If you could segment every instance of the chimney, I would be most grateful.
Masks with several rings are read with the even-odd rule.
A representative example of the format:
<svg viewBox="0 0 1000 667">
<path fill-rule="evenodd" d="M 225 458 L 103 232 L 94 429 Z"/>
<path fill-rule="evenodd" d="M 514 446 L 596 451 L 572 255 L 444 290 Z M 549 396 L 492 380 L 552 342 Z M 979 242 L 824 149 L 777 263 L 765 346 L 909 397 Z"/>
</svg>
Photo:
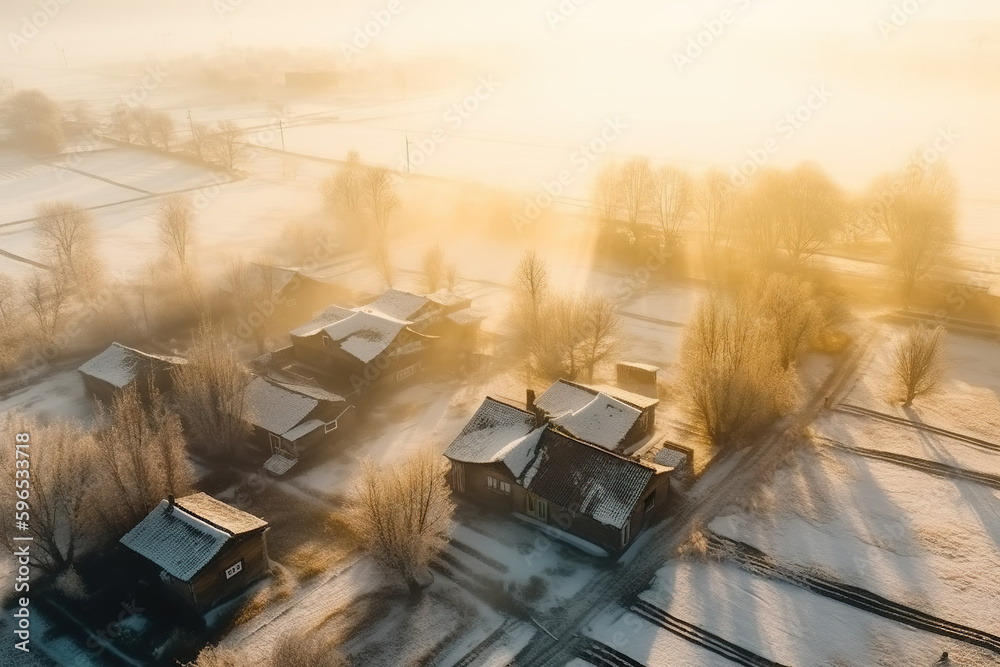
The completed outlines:
<svg viewBox="0 0 1000 667">
<path fill-rule="evenodd" d="M 533 412 L 535 411 L 535 400 L 536 398 L 534 390 L 530 389 L 526 389 L 526 410 Z"/>
<path fill-rule="evenodd" d="M 173 509 L 175 505 L 175 499 L 173 495 L 174 494 L 168 494 L 168 499 L 167 497 L 168 503 L 168 513 L 172 512 Z"/>
</svg>

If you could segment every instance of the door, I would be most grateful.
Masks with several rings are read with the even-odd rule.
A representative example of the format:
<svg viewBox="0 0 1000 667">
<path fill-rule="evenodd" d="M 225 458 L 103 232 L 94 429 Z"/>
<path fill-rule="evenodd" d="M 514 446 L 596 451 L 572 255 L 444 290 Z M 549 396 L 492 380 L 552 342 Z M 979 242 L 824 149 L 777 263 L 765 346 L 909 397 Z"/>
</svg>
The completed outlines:
<svg viewBox="0 0 1000 667">
<path fill-rule="evenodd" d="M 526 513 L 530 516 L 543 521 L 547 521 L 548 506 L 546 501 L 537 497 L 529 493 L 526 496 Z"/>
<path fill-rule="evenodd" d="M 462 463 L 452 462 L 452 481 L 454 490 L 458 492 L 465 492 L 465 478 L 464 467 Z"/>
<path fill-rule="evenodd" d="M 281 444 L 281 437 L 273 433 L 269 433 L 269 441 L 272 454 L 276 453 L 278 450 L 282 449 Z"/>
</svg>

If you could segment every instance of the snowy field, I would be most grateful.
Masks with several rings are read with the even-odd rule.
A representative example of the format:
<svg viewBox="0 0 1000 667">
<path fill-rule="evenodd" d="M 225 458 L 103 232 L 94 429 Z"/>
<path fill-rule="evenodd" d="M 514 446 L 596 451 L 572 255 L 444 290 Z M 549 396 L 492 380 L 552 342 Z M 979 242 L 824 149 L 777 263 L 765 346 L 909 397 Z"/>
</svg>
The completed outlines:
<svg viewBox="0 0 1000 667">
<path fill-rule="evenodd" d="M 1000 470 L 1000 451 L 840 408 L 824 412 L 811 429 L 813 441 L 803 441 L 753 496 L 730 508 L 707 525 L 708 534 L 748 545 L 790 570 L 853 586 L 937 618 L 995 634 L 1000 623 L 1000 551 L 1000 490 L 988 484 L 935 475 L 899 462 L 878 460 L 836 447 L 832 443 L 943 464 L 964 471 L 997 475 Z M 664 566 L 639 599 L 672 616 L 763 657 L 787 665 L 930 665 L 946 650 L 955 665 L 1000 665 L 1000 655 L 958 640 L 897 622 L 741 565 L 743 556 L 715 545 L 706 558 L 697 550 Z M 905 410 L 885 398 L 893 342 L 902 328 L 883 327 L 870 361 L 842 403 L 955 431 L 1000 445 L 1000 357 L 993 342 L 949 333 L 947 377 L 936 395 L 916 399 L 913 407 Z M 645 664 L 731 664 L 727 660 L 665 629 L 631 609 L 612 607 L 590 624 L 586 635 Z"/>
</svg>

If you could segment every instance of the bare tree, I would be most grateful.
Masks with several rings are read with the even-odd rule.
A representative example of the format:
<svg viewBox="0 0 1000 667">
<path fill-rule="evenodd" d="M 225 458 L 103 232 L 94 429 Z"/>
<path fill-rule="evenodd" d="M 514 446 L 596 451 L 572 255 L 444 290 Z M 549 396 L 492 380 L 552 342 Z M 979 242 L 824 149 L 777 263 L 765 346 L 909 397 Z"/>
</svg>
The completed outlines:
<svg viewBox="0 0 1000 667">
<path fill-rule="evenodd" d="M 0 122 L 10 133 L 10 137 L 13 142 L 29 150 L 53 153 L 58 151 L 64 139 L 60 106 L 39 90 L 33 89 L 20 90 L 6 98 L 0 105 Z"/>
<path fill-rule="evenodd" d="M 181 266 L 186 266 L 189 247 L 192 243 L 192 228 L 193 210 L 189 199 L 181 195 L 173 195 L 164 200 L 157 213 L 157 225 L 159 233 L 159 241 L 167 253 L 178 261 Z"/>
<path fill-rule="evenodd" d="M 675 246 L 682 227 L 694 209 L 694 189 L 691 179 L 687 173 L 679 168 L 666 166 L 659 169 L 654 175 L 652 187 L 652 196 L 654 217 L 661 229 L 663 245 L 668 246 Z"/>
<path fill-rule="evenodd" d="M 424 255 L 422 263 L 422 269 L 424 284 L 424 289 L 426 293 L 432 293 L 437 291 L 441 287 L 444 276 L 445 266 L 445 258 L 438 244 L 428 249 Z"/>
<path fill-rule="evenodd" d="M 647 158 L 633 158 L 624 164 L 620 171 L 618 180 L 620 192 L 619 199 L 631 232 L 637 234 L 639 225 L 644 224 L 648 219 L 654 195 L 654 175 Z"/>
<path fill-rule="evenodd" d="M 262 658 L 241 649 L 233 649 L 211 646 L 202 649 L 195 663 L 187 663 L 186 667 L 242 667 L 251 663 L 258 667 L 348 667 L 350 662 L 333 646 L 331 642 L 315 631 L 298 630 L 285 632 L 273 643 L 270 653 Z"/>
<path fill-rule="evenodd" d="M 582 362 L 586 369 L 589 380 L 593 380 L 596 366 L 606 360 L 617 349 L 622 328 L 621 319 L 612 300 L 600 295 L 585 295 L 582 305 L 583 309 L 582 326 L 584 337 L 582 348 L 583 357 Z"/>
<path fill-rule="evenodd" d="M 227 119 L 218 122 L 216 131 L 211 135 L 210 146 L 212 155 L 222 164 L 230 169 L 235 169 L 246 154 L 248 150 L 246 143 L 240 140 L 241 130 L 235 122 Z"/>
<path fill-rule="evenodd" d="M 38 331 L 43 340 L 50 341 L 54 338 L 62 322 L 62 315 L 68 296 L 68 292 L 65 279 L 57 275 L 47 277 L 37 270 L 31 273 L 25 280 L 23 292 L 23 296 L 25 303 L 33 314 Z"/>
<path fill-rule="evenodd" d="M 388 288 L 392 288 L 395 279 L 396 267 L 392 259 L 387 240 L 379 234 L 373 241 L 370 256 L 372 262 L 376 270 L 385 283 Z"/>
<path fill-rule="evenodd" d="M 348 152 L 346 164 L 339 168 L 320 183 L 320 192 L 328 209 L 336 215 L 342 216 L 353 224 L 359 224 L 363 214 L 362 193 L 363 182 L 362 174 L 363 170 L 358 152 L 354 150 Z"/>
<path fill-rule="evenodd" d="M 362 206 L 368 214 L 377 234 L 387 236 L 390 215 L 399 205 L 399 199 L 395 191 L 392 173 L 384 167 L 369 167 L 363 171 L 361 194 Z"/>
<path fill-rule="evenodd" d="M 169 411 L 155 387 L 150 387 L 148 393 L 150 408 L 145 407 L 134 383 L 114 398 L 109 409 L 99 413 L 94 435 L 99 466 L 98 485 L 105 496 L 95 504 L 111 539 L 116 539 L 144 518 L 167 494 L 184 495 L 191 490 L 192 475 L 178 416 Z"/>
<path fill-rule="evenodd" d="M 132 125 L 135 129 L 134 136 L 137 141 L 142 144 L 147 146 L 151 146 L 155 145 L 154 131 L 154 111 L 146 105 L 137 105 L 129 109 L 132 119 Z"/>
<path fill-rule="evenodd" d="M 188 356 L 188 363 L 174 370 L 174 399 L 190 443 L 207 454 L 218 456 L 231 455 L 243 442 L 250 431 L 245 400 L 248 378 L 232 346 L 217 329 L 208 324 L 202 324 Z"/>
<path fill-rule="evenodd" d="M 823 313 L 814 298 L 812 285 L 796 277 L 784 274 L 772 274 L 760 285 L 756 299 L 760 314 L 769 322 L 771 329 L 770 334 L 777 348 L 778 358 L 783 369 L 790 369 L 807 349 L 810 343 L 819 332 L 823 324 Z"/>
<path fill-rule="evenodd" d="M 512 286 L 527 299 L 535 313 L 537 313 L 541 303 L 550 288 L 550 272 L 547 266 L 534 250 L 528 250 L 521 257 L 512 277 Z"/>
<path fill-rule="evenodd" d="M 761 325 L 752 305 L 744 299 L 734 299 L 714 292 L 704 300 L 687 326 L 682 340 L 680 379 L 685 392 L 689 412 L 697 427 L 716 446 L 728 446 L 744 440 L 760 430 L 790 406 L 794 398 L 794 375 L 782 369 L 770 329 Z"/>
<path fill-rule="evenodd" d="M 605 163 L 599 171 L 594 190 L 594 203 L 597 209 L 600 223 L 606 229 L 611 229 L 614 225 L 621 209 L 621 189 L 618 179 L 618 173 L 612 163 Z"/>
<path fill-rule="evenodd" d="M 460 282 L 461 278 L 458 272 L 458 268 L 456 262 L 447 262 L 444 268 L 443 279 L 445 287 L 449 290 L 454 291 Z"/>
<path fill-rule="evenodd" d="M 914 169 L 895 176 L 884 176 L 877 180 L 869 190 L 869 202 L 865 211 L 893 245 L 892 265 L 899 275 L 903 285 L 904 301 L 908 306 L 915 284 L 946 256 L 956 235 L 955 214 L 957 203 L 957 183 L 945 163 L 938 163 L 927 169 Z"/>
<path fill-rule="evenodd" d="M 150 121 L 151 127 L 151 133 L 155 142 L 162 146 L 165 150 L 169 150 L 172 136 L 174 129 L 174 122 L 168 112 L 161 111 L 154 112 Z"/>
<path fill-rule="evenodd" d="M 939 383 L 943 372 L 944 337 L 945 333 L 943 327 L 932 328 L 918 325 L 910 328 L 894 345 L 893 373 L 898 389 L 904 398 L 904 406 L 909 407 L 915 398 L 933 391 Z"/>
<path fill-rule="evenodd" d="M 803 164 L 786 176 L 784 206 L 788 212 L 781 219 L 783 226 L 781 233 L 783 247 L 793 261 L 798 263 L 810 257 L 829 243 L 836 235 L 843 220 L 844 210 L 844 199 L 840 190 L 819 167 L 811 164 Z"/>
<path fill-rule="evenodd" d="M 263 258 L 253 262 L 242 260 L 231 262 L 226 271 L 226 278 L 240 322 L 239 329 L 249 331 L 255 343 L 259 354 L 264 352 L 270 324 L 275 315 L 274 299 L 278 289 L 276 268 L 270 259 Z"/>
<path fill-rule="evenodd" d="M 206 125 L 202 123 L 192 122 L 191 125 L 192 130 L 191 137 L 189 141 L 189 150 L 195 154 L 200 159 L 204 160 L 210 157 L 215 140 L 213 131 Z"/>
<path fill-rule="evenodd" d="M 730 180 L 720 171 L 715 168 L 706 173 L 704 180 L 698 194 L 698 201 L 702 214 L 705 227 L 705 241 L 707 245 L 708 262 L 710 270 L 717 271 L 716 260 L 720 246 L 728 242 L 728 234 L 736 192 Z"/>
<path fill-rule="evenodd" d="M 123 102 L 119 102 L 111 109 L 110 116 L 111 126 L 121 139 L 128 143 L 132 143 L 136 137 L 137 129 L 135 125 L 135 118 L 130 107 Z"/>
<path fill-rule="evenodd" d="M 82 282 L 86 275 L 90 263 L 94 257 L 94 248 L 95 236 L 92 217 L 89 212 L 76 204 L 60 201 L 39 203 L 36 207 L 36 228 L 39 233 L 39 247 L 46 258 L 57 272 L 76 282 Z"/>
<path fill-rule="evenodd" d="M 785 219 L 788 214 L 786 203 L 787 191 L 787 182 L 783 174 L 773 169 L 759 173 L 747 191 L 742 192 L 735 202 L 732 219 L 742 245 L 752 258 L 760 264 L 766 266 L 775 260 L 782 241 L 782 234 L 786 226 Z"/>
<path fill-rule="evenodd" d="M 17 286 L 14 280 L 5 274 L 0 274 L 0 322 L 6 326 L 13 312 L 15 305 L 15 298 L 17 295 Z"/>
<path fill-rule="evenodd" d="M 450 533 L 454 507 L 446 484 L 443 457 L 426 448 L 392 466 L 369 459 L 362 460 L 360 474 L 352 491 L 347 512 L 348 522 L 366 550 L 384 570 L 395 573 L 403 578 L 415 597 L 421 593 L 421 581 L 427 578 L 427 564 L 446 546 Z"/>
<path fill-rule="evenodd" d="M 25 543 L 14 538 L 32 537 L 30 557 L 34 565 L 49 574 L 66 570 L 74 560 L 78 544 L 87 530 L 89 509 L 85 500 L 92 483 L 93 442 L 76 422 L 60 421 L 44 425 L 31 418 L 16 414 L 8 414 L 0 419 L 0 431 L 9 434 L 13 442 L 16 433 L 25 433 L 29 436 L 28 446 L 16 449 L 14 444 L 0 449 L 0 466 L 6 478 L 0 490 L 0 528 L 5 546 L 12 552 Z M 17 473 L 26 469 L 18 461 L 30 461 L 30 477 Z M 27 527 L 22 527 L 16 522 L 26 518 Z"/>
</svg>

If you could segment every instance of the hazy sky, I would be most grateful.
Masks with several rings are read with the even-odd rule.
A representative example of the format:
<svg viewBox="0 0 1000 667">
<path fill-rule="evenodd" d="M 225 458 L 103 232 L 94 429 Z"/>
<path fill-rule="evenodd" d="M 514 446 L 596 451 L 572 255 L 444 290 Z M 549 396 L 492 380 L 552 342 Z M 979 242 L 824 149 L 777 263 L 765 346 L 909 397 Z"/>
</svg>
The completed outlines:
<svg viewBox="0 0 1000 667">
<path fill-rule="evenodd" d="M 377 38 L 377 47 L 390 52 L 433 49 L 494 48 L 557 51 L 561 49 L 604 51 L 641 45 L 668 48 L 683 41 L 727 8 L 736 16 L 736 22 L 725 29 L 742 40 L 767 32 L 769 47 L 812 43 L 817 35 L 852 39 L 874 47 L 883 41 L 877 22 L 891 17 L 894 5 L 902 5 L 904 0 L 705 0 L 699 1 L 615 0 L 395 0 L 396 13 Z M 310 0 L 62 0 L 3 0 L 0 17 L 6 38 L 0 61 L 43 60 L 54 57 L 53 42 L 59 42 L 75 61 L 110 55 L 132 55 L 159 50 L 165 45 L 176 51 L 210 49 L 230 44 L 340 47 L 376 12 L 387 11 L 391 0 L 350 1 Z M 1000 21 L 1000 3 L 995 0 L 907 0 L 916 8 L 909 25 L 951 21 Z M 47 3 L 60 10 L 28 45 L 15 55 L 9 44 L 9 33 L 21 33 L 25 23 Z M 982 25 L 982 32 L 998 35 L 996 25 Z"/>
</svg>

